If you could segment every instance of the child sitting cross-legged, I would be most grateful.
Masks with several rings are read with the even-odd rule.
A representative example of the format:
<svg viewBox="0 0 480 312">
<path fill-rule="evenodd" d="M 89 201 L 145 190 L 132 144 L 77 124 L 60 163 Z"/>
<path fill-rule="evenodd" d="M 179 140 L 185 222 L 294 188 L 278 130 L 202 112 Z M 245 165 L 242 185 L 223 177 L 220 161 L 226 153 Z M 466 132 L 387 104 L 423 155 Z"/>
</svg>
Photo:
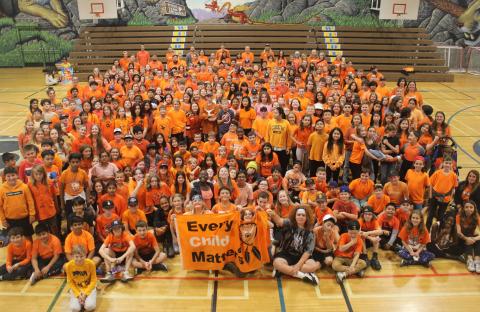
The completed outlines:
<svg viewBox="0 0 480 312">
<path fill-rule="evenodd" d="M 360 235 L 364 240 L 363 252 L 364 260 L 368 261 L 368 252 L 367 250 L 370 246 L 373 247 L 373 252 L 372 257 L 370 260 L 370 266 L 375 270 L 381 270 L 381 265 L 378 259 L 378 251 L 380 243 L 380 236 L 383 232 L 377 220 L 372 207 L 368 206 L 365 206 L 361 217 L 359 221 L 361 230 Z"/>
<path fill-rule="evenodd" d="M 32 244 L 24 235 L 22 228 L 18 227 L 12 227 L 8 233 L 10 242 L 7 248 L 6 263 L 0 267 L 0 280 L 9 280 L 26 279 L 32 274 L 31 259 L 31 254 Z"/>
<path fill-rule="evenodd" d="M 99 253 L 104 260 L 107 273 L 101 280 L 102 283 L 110 283 L 115 281 L 114 271 L 114 267 L 125 262 L 125 266 L 121 278 L 122 282 L 128 282 L 134 278 L 129 274 L 129 270 L 132 263 L 135 247 L 132 236 L 125 228 L 121 221 L 116 220 L 111 223 L 111 231 L 105 239 L 99 251 Z"/>
<path fill-rule="evenodd" d="M 138 221 L 136 225 L 136 233 L 134 237 L 134 242 L 136 249 L 134 253 L 134 258 L 132 262 L 133 267 L 137 268 L 137 272 L 145 271 L 157 271 L 155 270 L 167 271 L 167 266 L 163 262 L 167 257 L 165 253 L 161 252 L 154 234 L 148 231 L 148 224 L 143 221 Z"/>
</svg>

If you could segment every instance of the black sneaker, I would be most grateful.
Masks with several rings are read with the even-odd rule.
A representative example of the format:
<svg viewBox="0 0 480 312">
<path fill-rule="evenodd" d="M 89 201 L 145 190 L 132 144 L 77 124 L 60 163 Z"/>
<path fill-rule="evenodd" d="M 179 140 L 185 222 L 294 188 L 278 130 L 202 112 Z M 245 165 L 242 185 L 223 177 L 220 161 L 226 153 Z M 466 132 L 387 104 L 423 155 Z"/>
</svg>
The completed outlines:
<svg viewBox="0 0 480 312">
<path fill-rule="evenodd" d="M 315 286 L 318 285 L 318 278 L 312 273 L 305 273 L 305 275 L 302 279 L 303 281 L 313 285 Z"/>
<path fill-rule="evenodd" d="M 230 262 L 224 265 L 224 270 L 226 270 L 234 274 L 235 274 L 235 276 L 239 278 L 243 278 L 246 277 L 246 273 L 241 272 L 239 268 L 232 262 Z"/>
<path fill-rule="evenodd" d="M 363 278 L 365 275 L 365 269 L 363 269 L 358 272 L 356 274 L 359 278 Z"/>
<path fill-rule="evenodd" d="M 372 258 L 370 262 L 370 267 L 371 265 L 372 269 L 377 271 L 381 270 L 382 267 L 378 259 L 379 258 L 373 257 Z"/>
<path fill-rule="evenodd" d="M 157 264 L 153 264 L 152 266 L 152 270 L 159 271 L 163 271 L 167 272 L 168 270 L 167 266 L 163 263 L 159 263 Z"/>
</svg>

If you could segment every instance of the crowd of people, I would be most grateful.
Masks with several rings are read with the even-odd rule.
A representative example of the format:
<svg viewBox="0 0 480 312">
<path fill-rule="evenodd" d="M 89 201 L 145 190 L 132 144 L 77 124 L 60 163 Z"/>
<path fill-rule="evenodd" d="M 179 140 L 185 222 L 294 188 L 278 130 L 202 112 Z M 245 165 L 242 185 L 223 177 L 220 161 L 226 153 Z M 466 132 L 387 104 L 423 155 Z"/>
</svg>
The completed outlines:
<svg viewBox="0 0 480 312">
<path fill-rule="evenodd" d="M 459 184 L 456 154 L 445 114 L 426 104 L 415 82 L 400 77 L 394 87 L 387 87 L 385 78 L 376 67 L 364 72 L 340 56 L 331 61 L 314 49 L 308 55 L 297 52 L 290 56 L 267 47 L 258 57 L 248 47 L 236 56 L 223 46 L 209 55 L 192 47 L 185 57 L 168 50 L 164 61 L 145 50 L 144 45 L 135 55 L 126 53 L 105 72 L 94 70 L 85 84 L 74 77 L 64 97 L 58 97 L 54 88 L 49 87 L 45 99 L 31 99 L 24 129 L 17 138 L 22 159 L 17 162 L 14 153 L 3 153 L 3 183 L 0 189 L 0 219 L 9 236 L 6 264 L 0 268 L 0 280 L 30 278 L 31 283 L 65 271 L 72 291 L 71 308 L 76 311 L 95 308 L 96 269 L 104 274 L 102 282 L 113 282 L 119 271 L 124 282 L 133 279 L 132 271 L 168 270 L 163 261 L 180 253 L 174 219 L 179 215 L 215 214 L 239 211 L 243 217 L 266 213 L 270 221 L 271 259 L 274 275 L 286 274 L 316 285 L 318 281 L 315 271 L 331 266 L 339 283 L 351 275 L 363 276 L 368 267 L 380 271 L 379 249 L 390 250 L 398 254 L 402 266 L 420 264 L 428 267 L 434 258 L 449 258 L 465 262 L 469 272 L 480 273 L 479 172 L 472 169 Z"/>
</svg>

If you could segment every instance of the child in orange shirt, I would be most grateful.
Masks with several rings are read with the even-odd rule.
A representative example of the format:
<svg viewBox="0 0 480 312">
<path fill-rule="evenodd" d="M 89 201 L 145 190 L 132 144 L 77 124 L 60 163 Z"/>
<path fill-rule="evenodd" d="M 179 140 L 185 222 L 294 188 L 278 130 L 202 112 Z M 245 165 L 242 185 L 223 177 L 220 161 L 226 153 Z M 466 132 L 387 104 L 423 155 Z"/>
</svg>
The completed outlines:
<svg viewBox="0 0 480 312">
<path fill-rule="evenodd" d="M 379 215 L 377 220 L 380 225 L 383 232 L 380 238 L 380 248 L 387 250 L 400 250 L 400 240 L 398 239 L 398 235 L 400 227 L 400 223 L 398 219 L 395 215 L 395 205 L 392 203 L 388 203 L 385 208 L 383 212 Z"/>
<path fill-rule="evenodd" d="M 165 253 L 161 252 L 154 234 L 148 231 L 148 224 L 142 221 L 138 221 L 136 227 L 136 234 L 133 239 L 136 247 L 134 254 L 134 258 L 132 262 L 133 267 L 137 268 L 141 272 L 145 270 L 150 272 L 159 270 L 163 271 L 167 271 L 167 266 L 163 262 L 167 257 Z"/>
<path fill-rule="evenodd" d="M 380 236 L 383 232 L 377 220 L 372 207 L 368 206 L 365 206 L 361 217 L 359 220 L 361 230 L 360 235 L 364 240 L 364 244 L 363 251 L 364 260 L 368 261 L 368 253 L 367 249 L 370 247 L 373 247 L 373 253 L 370 262 L 372 269 L 377 270 L 381 270 L 381 265 L 378 259 L 378 251 L 380 243 Z"/>
<path fill-rule="evenodd" d="M 130 266 L 131 266 L 135 249 L 135 245 L 133 241 L 133 238 L 128 231 L 126 231 L 124 226 L 121 221 L 117 220 L 112 222 L 111 226 L 111 230 L 100 248 L 99 253 L 103 258 L 107 272 L 104 278 L 101 279 L 101 282 L 110 283 L 115 280 L 114 266 L 125 262 L 124 270 L 121 277 L 122 282 L 128 282 L 134 278 L 129 273 Z"/>
<path fill-rule="evenodd" d="M 14 227 L 10 229 L 8 234 L 10 242 L 7 248 L 6 263 L 0 267 L 0 281 L 5 280 L 9 280 L 26 279 L 32 274 L 31 257 L 32 246 L 30 241 L 24 237 L 22 228 L 18 227 Z"/>
<path fill-rule="evenodd" d="M 400 266 L 404 266 L 416 264 L 422 265 L 426 267 L 430 267 L 430 262 L 435 258 L 434 254 L 426 250 L 426 246 L 430 241 L 430 237 L 429 232 L 425 226 L 422 213 L 419 211 L 413 211 L 410 216 L 409 219 L 400 232 L 399 237 L 402 241 L 403 246 L 398 253 L 401 258 L 402 258 Z"/>
<path fill-rule="evenodd" d="M 99 250 L 100 245 L 98 243 L 102 244 L 105 239 L 108 235 L 112 222 L 116 220 L 120 220 L 120 217 L 114 213 L 115 206 L 113 200 L 103 200 L 102 203 L 102 207 L 103 213 L 99 214 L 96 219 L 96 244 Z"/>
<path fill-rule="evenodd" d="M 362 169 L 361 171 L 360 178 L 354 180 L 349 184 L 349 188 L 351 192 L 352 197 L 352 201 L 360 208 L 366 205 L 369 196 L 373 193 L 374 189 L 374 182 L 370 178 L 370 169 Z"/>
<path fill-rule="evenodd" d="M 325 216 L 329 215 L 333 216 L 333 212 L 327 205 L 327 198 L 322 194 L 318 194 L 317 198 L 316 199 L 316 206 L 314 210 L 315 216 L 317 220 L 315 226 L 320 226 L 322 225 L 324 221 L 323 220 Z M 336 219 L 335 222 L 336 224 Z"/>
<path fill-rule="evenodd" d="M 409 193 L 409 197 L 413 205 L 415 210 L 423 209 L 424 204 L 424 197 L 426 188 L 430 186 L 430 180 L 428 174 L 422 171 L 424 164 L 424 158 L 421 156 L 417 156 L 413 164 L 414 169 L 409 169 L 406 173 L 405 178 L 408 188 Z"/>
<path fill-rule="evenodd" d="M 37 237 L 33 242 L 32 253 L 32 265 L 34 271 L 30 277 L 31 286 L 41 279 L 60 274 L 65 263 L 65 258 L 63 254 L 63 250 L 59 238 L 49 233 L 47 225 L 40 223 L 35 227 L 35 233 Z"/>
<path fill-rule="evenodd" d="M 430 200 L 428 215 L 426 223 L 427 229 L 431 227 L 434 217 L 438 220 L 442 220 L 449 203 L 455 190 L 458 185 L 458 178 L 452 169 L 452 158 L 445 158 L 442 163 L 442 168 L 435 171 L 430 178 L 430 190 L 429 194 Z"/>
<path fill-rule="evenodd" d="M 231 197 L 231 190 L 226 187 L 221 187 L 219 191 L 219 202 L 213 206 L 212 211 L 213 213 L 220 214 L 233 212 L 237 210 L 237 207 L 230 201 Z"/>
<path fill-rule="evenodd" d="M 128 208 L 122 215 L 122 221 L 126 229 L 126 231 L 128 231 L 133 235 L 135 234 L 136 224 L 137 222 L 141 220 L 147 222 L 147 218 L 144 212 L 140 209 L 139 208 L 139 203 L 136 197 L 130 197 L 128 200 Z"/>
<path fill-rule="evenodd" d="M 57 225 L 57 211 L 59 211 L 58 205 L 56 199 L 56 195 L 55 188 L 51 185 L 48 184 L 47 176 L 45 168 L 41 165 L 37 165 L 32 168 L 31 181 L 28 185 L 34 199 L 36 211 L 36 217 L 40 224 L 45 224 L 50 231 L 52 233 L 58 237 L 60 236 L 60 229 Z"/>
<path fill-rule="evenodd" d="M 390 197 L 384 194 L 383 191 L 383 185 L 381 184 L 375 184 L 374 189 L 374 193 L 368 198 L 367 205 L 372 207 L 374 211 L 375 214 L 378 215 L 384 211 L 384 209 L 389 202 L 390 204 Z"/>
<path fill-rule="evenodd" d="M 312 258 L 322 266 L 329 267 L 332 265 L 334 257 L 334 252 L 337 247 L 340 236 L 339 237 L 338 229 L 335 225 L 336 221 L 332 214 L 326 214 L 321 220 L 317 220 L 317 224 L 323 224 L 320 226 L 316 226 L 313 230 L 315 237 L 315 248 L 313 253 Z"/>
</svg>

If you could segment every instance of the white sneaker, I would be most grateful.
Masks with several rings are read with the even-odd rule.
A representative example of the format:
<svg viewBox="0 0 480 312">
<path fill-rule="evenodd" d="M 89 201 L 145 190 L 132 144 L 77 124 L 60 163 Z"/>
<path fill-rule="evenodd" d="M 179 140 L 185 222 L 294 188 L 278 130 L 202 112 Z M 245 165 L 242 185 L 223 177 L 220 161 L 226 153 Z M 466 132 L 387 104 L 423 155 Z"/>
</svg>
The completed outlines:
<svg viewBox="0 0 480 312">
<path fill-rule="evenodd" d="M 175 254 L 179 254 L 180 253 L 179 246 L 178 244 L 174 243 L 173 246 L 174 252 Z"/>
<path fill-rule="evenodd" d="M 38 281 L 35 276 L 35 273 L 31 273 L 33 274 L 30 276 L 29 282 L 30 280 L 30 285 L 32 286 Z"/>
<path fill-rule="evenodd" d="M 337 283 L 342 284 L 343 281 L 346 277 L 346 273 L 344 272 L 337 272 L 336 275 L 336 279 Z"/>
<path fill-rule="evenodd" d="M 476 271 L 476 267 L 475 263 L 472 259 L 468 259 L 467 262 L 467 270 L 470 272 L 474 272 Z"/>
<path fill-rule="evenodd" d="M 121 277 L 122 282 L 127 282 L 133 280 L 133 277 L 127 272 L 129 271 L 124 271 L 122 274 L 122 279 Z"/>
<path fill-rule="evenodd" d="M 480 274 L 480 261 L 475 261 L 475 272 L 479 274 Z"/>
</svg>

